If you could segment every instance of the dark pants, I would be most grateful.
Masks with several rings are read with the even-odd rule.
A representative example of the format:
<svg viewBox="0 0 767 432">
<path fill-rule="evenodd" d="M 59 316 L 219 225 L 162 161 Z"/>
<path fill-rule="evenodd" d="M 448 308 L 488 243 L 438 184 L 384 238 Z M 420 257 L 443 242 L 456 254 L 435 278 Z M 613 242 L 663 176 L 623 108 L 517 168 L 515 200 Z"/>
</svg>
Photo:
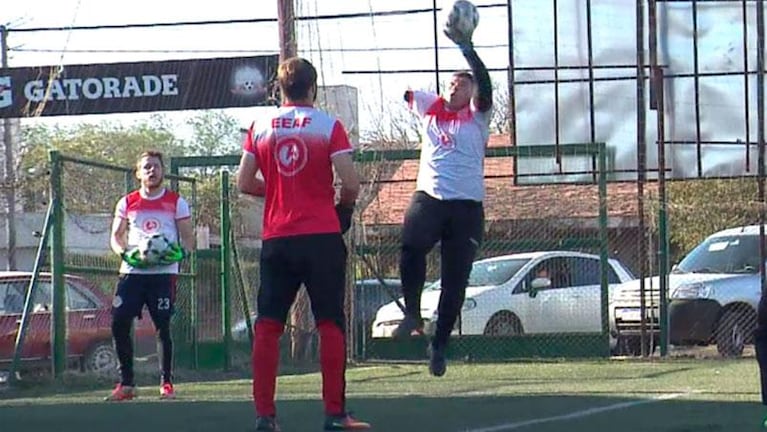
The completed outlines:
<svg viewBox="0 0 767 432">
<path fill-rule="evenodd" d="M 481 202 L 466 200 L 438 200 L 422 192 L 415 192 L 405 216 L 402 237 L 400 268 L 402 286 L 407 314 L 420 319 L 420 300 L 426 277 L 426 256 L 438 241 L 441 243 L 441 291 L 438 309 L 438 319 L 433 344 L 440 347 L 446 346 L 464 301 L 466 288 L 474 259 L 482 240 L 484 225 L 484 210 Z"/>
<path fill-rule="evenodd" d="M 345 411 L 345 375 L 346 359 L 344 306 L 347 252 L 342 235 L 338 233 L 307 235 L 264 240 L 262 248 L 260 263 L 260 286 L 257 298 L 258 317 L 255 326 L 252 356 L 253 380 L 253 393 L 257 416 L 271 416 L 276 414 L 275 402 L 276 380 L 279 364 L 279 343 L 289 311 L 302 284 L 306 286 L 320 337 L 320 361 L 322 377 L 322 394 L 326 414 L 339 415 Z"/>
<path fill-rule="evenodd" d="M 118 281 L 112 309 L 112 331 L 115 347 L 120 365 L 121 384 L 134 386 L 133 353 L 133 345 L 130 332 L 134 318 L 141 317 L 142 308 L 146 305 L 157 332 L 158 348 L 160 355 L 161 382 L 171 382 L 172 374 L 173 347 L 170 331 L 170 322 L 173 311 L 177 276 L 170 274 L 122 274 Z"/>
<path fill-rule="evenodd" d="M 767 406 L 767 296 L 762 295 L 758 306 L 757 317 L 757 327 L 755 331 L 755 346 L 756 356 L 759 368 L 760 376 L 762 403 Z"/>
<path fill-rule="evenodd" d="M 268 318 L 285 323 L 290 309 L 302 284 L 306 287 L 315 321 L 324 320 L 333 321 L 343 329 L 345 325 L 344 305 L 347 252 L 342 236 L 338 234 L 315 234 L 264 240 L 262 248 L 260 262 L 260 287 L 257 297 L 258 318 Z"/>
</svg>

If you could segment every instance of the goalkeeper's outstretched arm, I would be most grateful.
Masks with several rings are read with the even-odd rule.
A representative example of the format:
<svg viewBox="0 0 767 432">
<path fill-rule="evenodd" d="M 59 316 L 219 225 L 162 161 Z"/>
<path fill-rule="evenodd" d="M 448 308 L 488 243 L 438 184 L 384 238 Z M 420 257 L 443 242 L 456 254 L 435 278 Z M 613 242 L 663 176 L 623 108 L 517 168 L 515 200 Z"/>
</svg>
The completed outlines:
<svg viewBox="0 0 767 432">
<path fill-rule="evenodd" d="M 493 99 L 492 88 L 492 83 L 487 69 L 483 62 L 475 50 L 472 43 L 466 43 L 459 46 L 471 69 L 473 75 L 476 81 L 476 88 L 472 98 L 475 106 L 482 112 L 486 112 L 492 108 Z"/>
</svg>

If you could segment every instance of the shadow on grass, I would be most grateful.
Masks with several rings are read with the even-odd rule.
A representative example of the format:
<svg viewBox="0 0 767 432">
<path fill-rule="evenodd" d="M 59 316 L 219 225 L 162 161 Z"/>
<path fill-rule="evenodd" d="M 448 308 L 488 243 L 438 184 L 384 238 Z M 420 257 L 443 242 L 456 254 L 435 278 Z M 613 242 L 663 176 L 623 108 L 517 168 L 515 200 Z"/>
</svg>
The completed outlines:
<svg viewBox="0 0 767 432">
<path fill-rule="evenodd" d="M 694 401 L 682 399 L 648 401 L 651 397 L 636 399 L 592 396 L 537 395 L 501 397 L 444 397 L 354 398 L 348 403 L 359 417 L 372 423 L 375 431 L 400 432 L 502 431 L 545 432 L 563 431 L 574 432 L 614 431 L 629 432 L 741 432 L 758 431 L 764 408 L 754 402 Z M 55 430 L 63 432 L 80 432 L 84 430 L 135 431 L 252 431 L 254 421 L 253 404 L 249 401 L 186 401 L 182 399 L 163 402 L 147 398 L 125 403 L 107 403 L 69 399 L 53 403 L 0 406 L 0 426 L 3 431 L 24 431 Z M 321 431 L 322 401 L 301 399 L 278 401 L 279 418 L 284 432 Z"/>
</svg>

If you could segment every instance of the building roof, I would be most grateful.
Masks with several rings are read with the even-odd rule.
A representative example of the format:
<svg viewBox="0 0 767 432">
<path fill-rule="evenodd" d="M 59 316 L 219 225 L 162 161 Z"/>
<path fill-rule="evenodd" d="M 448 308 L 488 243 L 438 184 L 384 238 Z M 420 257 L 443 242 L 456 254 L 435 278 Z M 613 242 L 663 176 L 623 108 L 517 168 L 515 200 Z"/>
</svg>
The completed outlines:
<svg viewBox="0 0 767 432">
<path fill-rule="evenodd" d="M 556 218 L 598 218 L 598 185 L 566 184 L 528 185 L 513 185 L 513 157 L 492 157 L 485 160 L 485 184 L 486 188 L 485 213 L 487 221 L 499 221 Z M 389 180 L 379 185 L 379 191 L 363 212 L 363 220 L 366 225 L 388 225 L 401 224 L 410 199 L 415 189 L 415 181 L 418 170 L 418 160 L 407 160 L 402 163 Z M 621 183 L 608 183 L 607 190 L 608 217 L 637 218 L 637 185 L 634 181 Z M 492 147 L 509 146 L 509 138 L 505 135 L 491 135 L 488 146 Z M 657 190 L 655 183 L 645 184 L 645 192 Z"/>
</svg>

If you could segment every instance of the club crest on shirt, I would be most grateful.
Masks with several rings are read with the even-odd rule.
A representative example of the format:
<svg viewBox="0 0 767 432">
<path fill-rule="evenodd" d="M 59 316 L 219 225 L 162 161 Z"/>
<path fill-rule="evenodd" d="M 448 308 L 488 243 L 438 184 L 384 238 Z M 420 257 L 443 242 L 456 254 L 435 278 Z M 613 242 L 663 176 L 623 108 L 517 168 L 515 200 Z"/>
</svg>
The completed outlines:
<svg viewBox="0 0 767 432">
<path fill-rule="evenodd" d="M 284 138 L 278 139 L 277 143 L 274 148 L 274 156 L 278 171 L 285 176 L 294 176 L 306 166 L 308 159 L 308 148 L 304 141 L 299 136 L 290 136 Z"/>
<path fill-rule="evenodd" d="M 455 148 L 455 142 L 454 137 L 452 132 L 452 125 L 449 124 L 451 127 L 447 128 L 447 130 L 439 125 L 437 121 L 433 121 L 435 122 L 431 122 L 431 128 L 432 132 L 437 139 L 439 146 L 446 149 L 451 149 Z"/>
<path fill-rule="evenodd" d="M 154 218 L 146 218 L 142 223 L 142 230 L 147 233 L 152 233 L 158 231 L 161 225 L 160 221 Z"/>
</svg>

